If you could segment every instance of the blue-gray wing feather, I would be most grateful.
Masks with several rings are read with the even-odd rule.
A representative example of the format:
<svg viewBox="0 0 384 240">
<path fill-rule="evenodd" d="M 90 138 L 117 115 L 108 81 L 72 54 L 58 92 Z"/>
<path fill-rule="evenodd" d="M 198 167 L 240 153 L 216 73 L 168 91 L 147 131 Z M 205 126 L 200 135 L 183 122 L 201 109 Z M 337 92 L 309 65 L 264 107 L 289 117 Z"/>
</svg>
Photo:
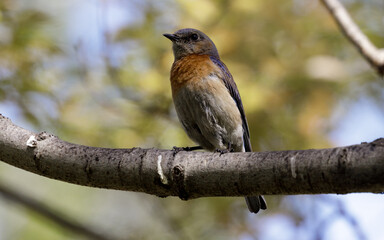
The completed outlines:
<svg viewBox="0 0 384 240">
<path fill-rule="evenodd" d="M 236 104 L 241 115 L 243 131 L 243 141 L 244 147 L 246 152 L 251 152 L 252 150 L 250 139 L 250 135 L 247 121 L 245 115 L 243 105 L 240 96 L 239 92 L 231 74 L 225 64 L 215 57 L 211 56 L 210 58 L 214 64 L 218 66 L 222 71 L 224 75 L 222 79 L 224 83 L 230 94 L 236 103 Z M 249 196 L 245 197 L 248 208 L 251 212 L 256 213 L 261 209 L 265 210 L 267 207 L 266 202 L 262 195 L 257 196 Z"/>
<path fill-rule="evenodd" d="M 225 64 L 215 57 L 211 56 L 210 58 L 214 64 L 218 66 L 222 71 L 224 75 L 222 79 L 231 96 L 234 100 L 241 115 L 243 131 L 243 141 L 244 147 L 246 152 L 251 152 L 252 150 L 251 144 L 250 141 L 250 135 L 247 121 L 245 116 L 244 109 L 238 89 L 236 83 L 235 83 L 231 74 Z"/>
</svg>

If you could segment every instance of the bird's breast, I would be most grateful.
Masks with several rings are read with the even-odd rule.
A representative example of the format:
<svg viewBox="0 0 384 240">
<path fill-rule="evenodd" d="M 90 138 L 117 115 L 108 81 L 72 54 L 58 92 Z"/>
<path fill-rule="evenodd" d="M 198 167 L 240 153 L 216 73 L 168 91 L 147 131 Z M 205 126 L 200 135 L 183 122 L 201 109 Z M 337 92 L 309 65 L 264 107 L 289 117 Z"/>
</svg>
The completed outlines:
<svg viewBox="0 0 384 240">
<path fill-rule="evenodd" d="M 238 151 L 242 151 L 243 145 L 242 139 L 243 133 L 241 115 L 236 103 L 230 94 L 224 83 L 218 70 L 215 66 L 210 66 L 211 61 L 205 63 L 200 61 L 199 64 L 189 64 L 194 60 L 198 61 L 197 57 L 185 62 L 179 61 L 175 63 L 172 71 L 173 75 L 171 78 L 173 99 L 178 116 L 189 136 L 195 141 L 207 149 L 212 149 L 212 146 L 217 149 L 225 149 L 230 142 Z M 207 142 L 211 144 L 204 144 Z"/>
<path fill-rule="evenodd" d="M 229 118 L 237 124 L 242 122 L 240 113 L 235 101 L 230 94 L 224 83 L 219 69 L 210 59 L 208 55 L 190 55 L 179 60 L 173 64 L 171 72 L 171 79 L 172 93 L 176 108 L 180 107 L 179 105 L 185 105 L 181 107 L 188 107 L 194 108 L 196 106 L 207 108 L 211 111 L 213 116 L 222 116 L 226 118 Z"/>
<path fill-rule="evenodd" d="M 211 61 L 208 55 L 190 55 L 179 60 L 173 63 L 171 71 L 171 78 L 170 78 L 173 96 L 183 87 L 187 85 L 191 85 L 198 84 L 203 79 L 215 72 L 217 68 Z"/>
</svg>

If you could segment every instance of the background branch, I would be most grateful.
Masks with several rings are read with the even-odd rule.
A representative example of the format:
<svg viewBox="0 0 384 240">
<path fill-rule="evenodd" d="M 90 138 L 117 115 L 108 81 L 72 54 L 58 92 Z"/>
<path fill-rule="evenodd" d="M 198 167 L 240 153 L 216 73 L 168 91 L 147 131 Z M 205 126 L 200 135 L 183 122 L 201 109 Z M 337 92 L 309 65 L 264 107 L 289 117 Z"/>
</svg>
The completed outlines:
<svg viewBox="0 0 384 240">
<path fill-rule="evenodd" d="M 355 23 L 352 19 L 347 11 L 343 6 L 338 0 L 321 0 L 337 23 L 344 34 L 358 49 L 360 52 L 377 71 L 380 75 L 384 75 L 384 50 L 376 48 L 372 43 L 363 33 Z"/>
<path fill-rule="evenodd" d="M 41 215 L 62 227 L 77 234 L 81 234 L 89 239 L 96 240 L 106 240 L 115 239 L 100 234 L 93 230 L 88 227 L 84 226 L 77 222 L 64 216 L 65 214 L 59 213 L 50 207 L 40 202 L 25 195 L 15 191 L 8 187 L 0 183 L 0 194 L 6 199 L 19 204 Z"/>
<path fill-rule="evenodd" d="M 240 196 L 258 194 L 302 194 L 368 192 L 382 192 L 384 188 L 384 139 L 379 139 L 371 143 L 329 149 L 242 153 L 232 153 L 226 154 L 199 152 L 180 152 L 175 155 L 173 151 L 167 150 L 134 148 L 130 149 L 114 149 L 90 147 L 69 143 L 46 133 L 35 134 L 15 125 L 8 119 L 1 115 L 0 122 L 0 160 L 15 166 L 40 175 L 72 183 L 94 187 L 125 190 L 143 192 L 163 197 L 168 196 L 178 196 L 182 199 L 215 196 Z M 36 143 L 29 143 L 32 147 L 27 147 L 26 142 L 32 136 L 36 137 Z"/>
</svg>

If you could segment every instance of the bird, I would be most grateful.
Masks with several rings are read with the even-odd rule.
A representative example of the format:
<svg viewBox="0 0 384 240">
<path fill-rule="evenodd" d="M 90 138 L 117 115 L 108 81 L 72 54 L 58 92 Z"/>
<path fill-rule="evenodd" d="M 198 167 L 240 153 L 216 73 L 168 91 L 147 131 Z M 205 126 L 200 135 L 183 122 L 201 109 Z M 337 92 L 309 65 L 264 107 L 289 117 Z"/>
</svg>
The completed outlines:
<svg viewBox="0 0 384 240">
<path fill-rule="evenodd" d="M 177 31 L 172 34 L 167 33 L 162 35 L 172 41 L 172 45 L 174 60 L 171 68 L 170 79 L 172 92 L 172 96 L 177 115 L 186 133 L 193 141 L 199 145 L 193 149 L 196 149 L 200 147 L 208 151 L 235 152 L 252 152 L 248 125 L 243 106 L 237 86 L 230 72 L 227 67 L 221 60 L 217 49 L 213 41 L 205 34 L 201 31 L 191 28 L 185 28 Z M 249 196 L 245 197 L 246 203 L 250 212 L 257 213 L 261 209 L 265 210 L 267 207 L 265 199 L 261 196 Z"/>
</svg>

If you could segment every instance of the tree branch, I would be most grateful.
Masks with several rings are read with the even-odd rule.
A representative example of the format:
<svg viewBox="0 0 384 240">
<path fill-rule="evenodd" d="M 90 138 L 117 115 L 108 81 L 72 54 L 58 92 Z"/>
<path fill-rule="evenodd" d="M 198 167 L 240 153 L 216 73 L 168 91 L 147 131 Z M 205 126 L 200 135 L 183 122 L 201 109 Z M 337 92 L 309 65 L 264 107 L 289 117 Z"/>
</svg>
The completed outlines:
<svg viewBox="0 0 384 240">
<path fill-rule="evenodd" d="M 352 19 L 347 11 L 343 6 L 338 0 L 321 0 L 337 23 L 344 34 L 355 46 L 360 52 L 376 70 L 382 77 L 384 74 L 384 49 L 379 49 L 374 46 L 371 42 L 362 32 Z"/>
<path fill-rule="evenodd" d="M 76 184 L 94 187 L 143 192 L 163 197 L 170 196 L 178 196 L 184 200 L 201 197 L 220 196 L 240 196 L 262 194 L 307 194 L 330 193 L 373 192 L 384 192 L 384 139 L 379 139 L 373 142 L 339 148 L 264 152 L 234 153 L 180 152 L 176 154 L 170 150 L 131 148 L 133 149 L 114 149 L 90 147 L 65 142 L 54 136 L 44 133 L 36 134 L 15 125 L 7 118 L 0 115 L 0 160 L 17 167 L 43 176 Z M 31 140 L 31 135 L 37 139 Z M 26 144 L 29 139 L 29 148 Z"/>
</svg>

